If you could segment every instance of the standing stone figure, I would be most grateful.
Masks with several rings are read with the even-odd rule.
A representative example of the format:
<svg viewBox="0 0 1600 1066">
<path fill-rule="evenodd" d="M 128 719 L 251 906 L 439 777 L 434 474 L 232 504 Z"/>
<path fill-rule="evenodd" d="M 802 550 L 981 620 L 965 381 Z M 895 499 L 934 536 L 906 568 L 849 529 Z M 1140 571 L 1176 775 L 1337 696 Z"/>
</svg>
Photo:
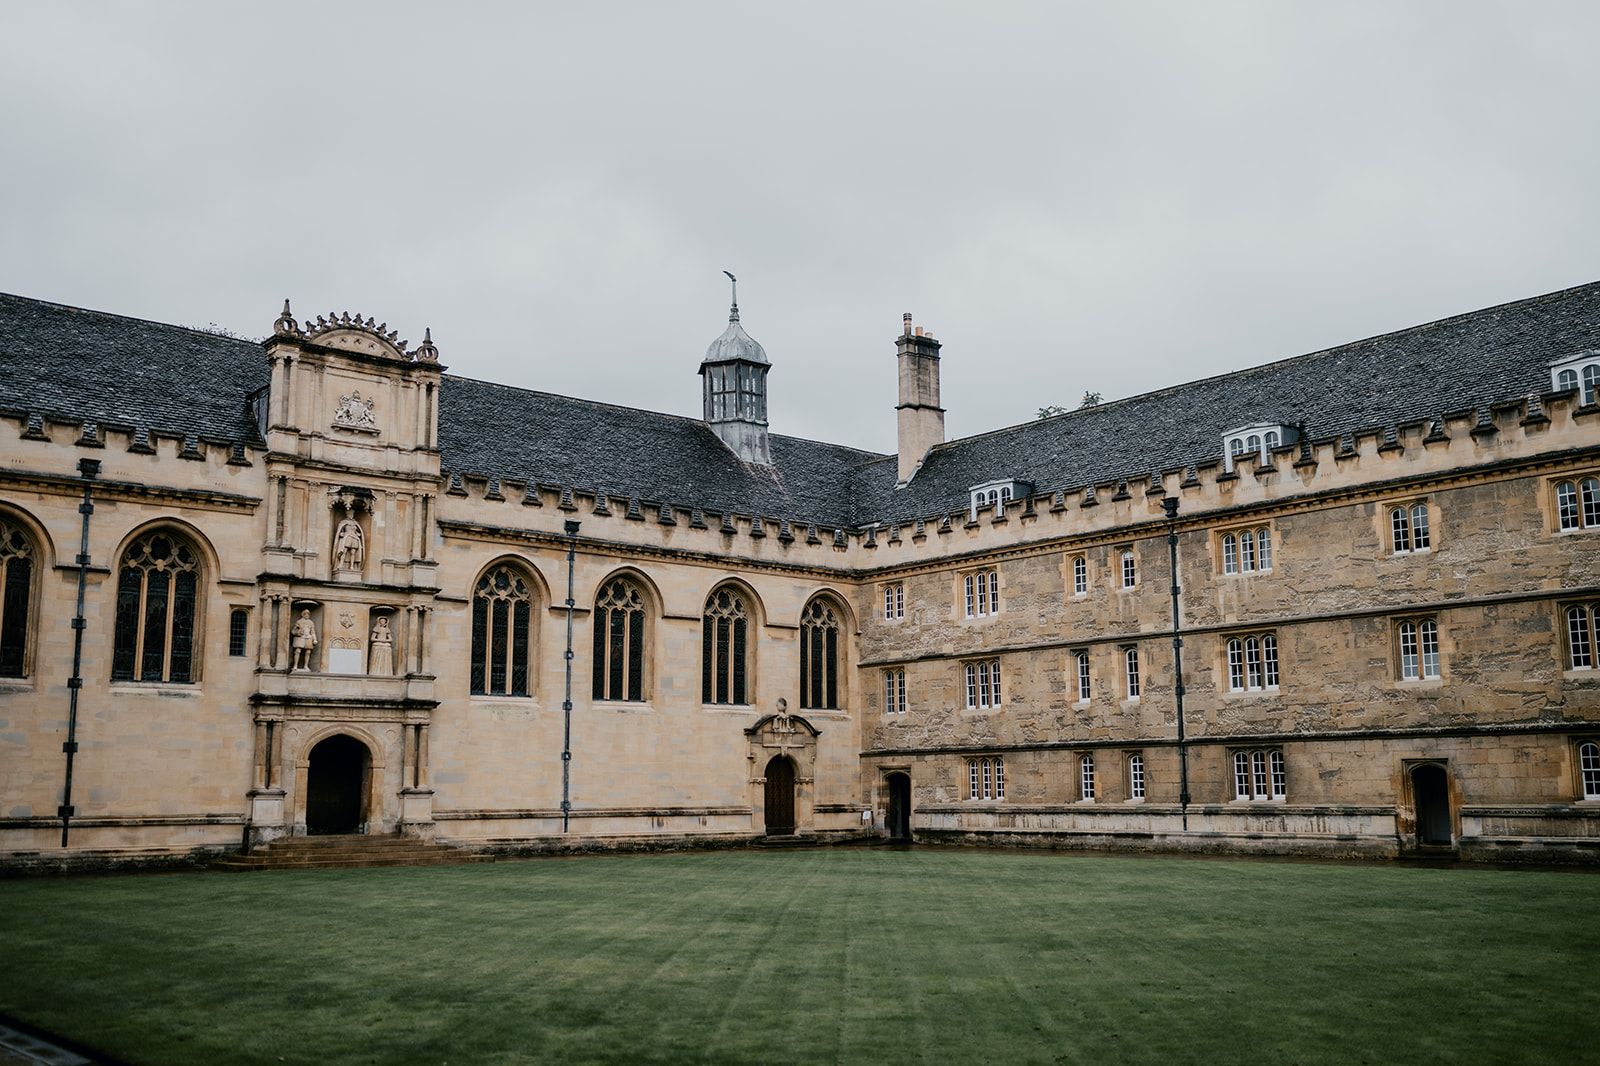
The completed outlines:
<svg viewBox="0 0 1600 1066">
<path fill-rule="evenodd" d="M 309 609 L 304 609 L 292 627 L 291 644 L 294 654 L 292 670 L 311 670 L 311 652 L 318 645 L 318 637 L 315 624 L 312 620 Z"/>
<path fill-rule="evenodd" d="M 353 519 L 347 518 L 340 523 L 337 530 L 334 545 L 334 570 L 339 571 L 361 571 L 364 559 L 364 540 L 360 525 Z"/>
<path fill-rule="evenodd" d="M 371 634 L 371 645 L 369 675 L 388 676 L 393 675 L 393 637 L 388 617 L 380 617 Z"/>
</svg>

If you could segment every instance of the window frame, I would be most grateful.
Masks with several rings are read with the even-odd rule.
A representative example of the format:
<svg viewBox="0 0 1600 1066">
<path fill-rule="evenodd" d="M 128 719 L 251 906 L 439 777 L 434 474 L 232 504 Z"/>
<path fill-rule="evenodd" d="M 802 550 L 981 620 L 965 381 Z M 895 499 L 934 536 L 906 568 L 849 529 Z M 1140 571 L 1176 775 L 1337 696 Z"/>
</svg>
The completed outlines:
<svg viewBox="0 0 1600 1066">
<path fill-rule="evenodd" d="M 41 574 L 44 568 L 41 540 L 25 522 L 11 512 L 0 509 L 0 678 L 13 681 L 27 679 L 33 675 L 34 642 L 37 630 Z"/>
<path fill-rule="evenodd" d="M 616 704 L 644 704 L 650 702 L 652 691 L 653 600 L 644 583 L 624 573 L 608 576 L 598 588 L 591 617 L 593 649 L 591 667 L 591 698 L 595 703 Z M 613 626 L 619 613 L 623 615 L 621 638 L 622 660 L 616 665 L 614 658 L 619 642 Z M 619 604 L 610 602 L 615 588 L 624 588 L 638 601 L 631 604 L 625 596 Z M 619 672 L 620 696 L 611 683 Z"/>
<path fill-rule="evenodd" d="M 1138 567 L 1135 552 L 1131 546 L 1118 549 L 1119 557 L 1118 571 L 1120 578 L 1119 589 L 1125 591 L 1138 589 Z"/>
<path fill-rule="evenodd" d="M 1273 569 L 1273 545 L 1272 528 L 1270 524 L 1239 526 L 1219 531 L 1217 535 L 1217 572 L 1223 576 L 1231 577 L 1268 573 Z"/>
<path fill-rule="evenodd" d="M 890 667 L 883 671 L 884 684 L 885 714 L 904 715 L 907 711 L 906 672 L 905 667 Z"/>
<path fill-rule="evenodd" d="M 987 657 L 981 659 L 969 660 L 963 663 L 963 687 L 965 698 L 965 709 L 969 711 L 991 711 L 1003 707 L 1003 693 L 1000 657 Z"/>
<path fill-rule="evenodd" d="M 799 635 L 800 694 L 799 705 L 802 710 L 838 711 L 847 708 L 845 636 L 846 630 L 844 609 L 832 596 L 821 594 L 811 598 L 802 611 Z M 822 658 L 819 664 L 817 657 L 820 652 Z"/>
<path fill-rule="evenodd" d="M 1593 738 L 1579 738 L 1575 746 L 1574 767 L 1577 777 L 1577 797 L 1580 802 L 1600 801 L 1600 742 Z"/>
<path fill-rule="evenodd" d="M 1269 694 L 1281 691 L 1281 649 L 1274 629 L 1232 633 L 1222 643 L 1222 666 L 1220 672 L 1227 682 L 1221 689 L 1230 695 Z"/>
<path fill-rule="evenodd" d="M 1562 604 L 1560 613 L 1565 644 L 1563 671 L 1593 671 L 1600 660 L 1600 645 L 1596 645 L 1600 637 L 1600 601 L 1579 601 Z"/>
<path fill-rule="evenodd" d="M 249 628 L 251 609 L 247 606 L 234 605 L 229 608 L 228 658 L 248 658 Z"/>
<path fill-rule="evenodd" d="M 1089 651 L 1085 649 L 1077 649 L 1072 652 L 1075 676 L 1075 689 L 1077 696 L 1075 703 L 1085 706 L 1093 701 L 1093 685 Z"/>
<path fill-rule="evenodd" d="M 1074 599 L 1086 597 L 1089 591 L 1089 581 L 1087 556 L 1080 553 L 1071 557 L 1072 590 L 1071 595 Z"/>
<path fill-rule="evenodd" d="M 1435 543 L 1434 526 L 1431 513 L 1431 502 L 1424 498 L 1395 501 L 1386 504 L 1383 512 L 1387 517 L 1389 544 L 1389 554 L 1393 556 L 1429 554 L 1434 551 Z"/>
<path fill-rule="evenodd" d="M 1555 529 L 1558 534 L 1572 534 L 1600 530 L 1600 473 L 1584 472 L 1551 480 L 1552 512 L 1555 522 Z"/>
<path fill-rule="evenodd" d="M 754 707 L 757 688 L 757 646 L 758 616 L 753 597 L 737 585 L 725 583 L 715 587 L 708 593 L 702 609 L 701 703 L 706 707 Z M 716 601 L 724 595 L 729 599 L 727 607 Z M 721 623 L 724 618 L 727 622 L 725 639 Z"/>
<path fill-rule="evenodd" d="M 903 581 L 883 583 L 882 618 L 886 621 L 894 622 L 903 620 L 905 613 L 905 587 Z"/>
<path fill-rule="evenodd" d="M 170 685 L 198 685 L 201 680 L 206 628 L 207 559 L 196 538 L 183 529 L 163 524 L 144 528 L 129 538 L 118 554 L 113 588 L 111 678 L 113 684 Z M 180 629 L 176 603 L 180 576 L 190 574 L 192 603 L 185 627 L 188 659 L 187 677 L 175 677 L 173 666 L 174 643 Z M 151 624 L 150 603 L 152 571 L 170 575 L 163 588 L 162 623 L 159 628 L 161 665 L 157 677 L 146 677 L 150 654 Z M 164 538 L 170 542 L 172 558 L 185 549 L 193 558 L 169 568 L 152 553 L 156 540 Z M 133 614 L 125 614 L 128 572 L 139 570 Z M 151 562 L 147 565 L 129 563 L 134 551 L 148 545 L 142 556 Z M 127 656 L 132 662 L 125 668 L 118 664 Z M 134 628 L 131 634 L 124 627 L 130 623 Z M 131 638 L 131 647 L 123 646 Z"/>
<path fill-rule="evenodd" d="M 983 755 L 967 757 L 968 779 L 967 800 L 981 802 L 1004 802 L 1006 791 L 1004 757 L 1000 755 Z"/>
<path fill-rule="evenodd" d="M 1407 683 L 1430 683 L 1442 680 L 1442 641 L 1437 616 L 1429 614 L 1397 618 L 1394 623 L 1394 643 L 1397 681 Z"/>
<path fill-rule="evenodd" d="M 1133 802 L 1141 802 L 1147 799 L 1148 781 L 1144 754 L 1140 752 L 1129 752 L 1125 761 L 1128 777 L 1128 801 Z"/>
<path fill-rule="evenodd" d="M 1230 748 L 1227 753 L 1233 789 L 1232 803 L 1287 803 L 1287 779 L 1286 762 L 1281 746 Z"/>
<path fill-rule="evenodd" d="M 474 581 L 468 598 L 469 618 L 468 650 L 469 654 L 468 690 L 471 698 L 531 698 L 534 692 L 541 587 L 530 567 L 518 560 L 500 559 L 486 566 Z M 496 602 L 506 602 L 504 678 L 498 691 L 493 687 L 496 650 Z M 521 585 L 521 596 L 513 585 L 505 594 L 485 595 L 486 584 L 494 591 L 494 578 L 502 572 Z M 521 638 L 522 687 L 517 686 L 519 627 L 524 629 Z M 518 603 L 526 603 L 526 618 L 519 617 Z M 485 603 L 480 636 L 479 600 Z"/>
<path fill-rule="evenodd" d="M 1095 757 L 1093 752 L 1084 752 L 1079 755 L 1079 779 L 1078 800 L 1082 803 L 1093 803 L 1097 798 L 1097 786 Z"/>
<path fill-rule="evenodd" d="M 988 566 L 965 572 L 961 576 L 960 592 L 965 618 L 971 620 L 991 618 L 1000 613 L 998 566 Z"/>
<path fill-rule="evenodd" d="M 1142 692 L 1142 680 L 1138 644 L 1121 645 L 1124 668 L 1125 699 L 1130 703 L 1140 700 Z"/>
</svg>

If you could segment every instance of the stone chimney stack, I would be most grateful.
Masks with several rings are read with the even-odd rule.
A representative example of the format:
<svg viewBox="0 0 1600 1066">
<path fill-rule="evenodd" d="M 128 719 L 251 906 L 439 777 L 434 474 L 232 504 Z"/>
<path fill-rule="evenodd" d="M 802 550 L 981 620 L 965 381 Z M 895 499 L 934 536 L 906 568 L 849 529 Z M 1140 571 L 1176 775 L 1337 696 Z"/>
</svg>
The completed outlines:
<svg viewBox="0 0 1600 1066">
<path fill-rule="evenodd" d="M 903 332 L 897 342 L 898 376 L 898 484 L 902 486 L 908 483 L 920 467 L 928 451 L 944 440 L 944 410 L 940 405 L 939 343 L 921 327 L 914 327 L 911 313 L 903 315 Z"/>
</svg>

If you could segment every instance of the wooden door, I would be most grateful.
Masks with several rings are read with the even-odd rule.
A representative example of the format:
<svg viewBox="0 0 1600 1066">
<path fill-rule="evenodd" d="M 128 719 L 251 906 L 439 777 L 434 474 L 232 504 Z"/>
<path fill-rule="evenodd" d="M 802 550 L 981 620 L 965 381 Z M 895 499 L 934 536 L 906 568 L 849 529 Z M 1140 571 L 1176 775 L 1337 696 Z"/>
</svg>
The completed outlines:
<svg viewBox="0 0 1600 1066">
<path fill-rule="evenodd" d="M 780 755 L 770 759 L 765 772 L 765 831 L 767 835 L 792 835 L 795 830 L 795 775 L 794 764 L 789 758 Z"/>
<path fill-rule="evenodd" d="M 887 780 L 889 796 L 887 827 L 891 839 L 899 841 L 910 841 L 911 792 L 909 775 L 897 772 L 888 775 Z"/>
</svg>

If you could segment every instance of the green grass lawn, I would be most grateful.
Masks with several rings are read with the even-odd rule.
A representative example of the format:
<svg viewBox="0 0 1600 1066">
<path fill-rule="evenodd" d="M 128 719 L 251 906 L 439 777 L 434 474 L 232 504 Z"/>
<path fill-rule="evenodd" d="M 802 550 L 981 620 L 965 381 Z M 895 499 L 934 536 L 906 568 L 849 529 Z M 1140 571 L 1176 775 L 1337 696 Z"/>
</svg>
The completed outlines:
<svg viewBox="0 0 1600 1066">
<path fill-rule="evenodd" d="M 498 1063 L 548 1061 L 861 1062 L 1600 1062 L 1600 876 L 1578 873 L 1084 856 L 919 848 L 607 856 L 456 867 L 255 874 L 178 874 L 0 882 L 0 1011 L 135 1063 Z"/>
</svg>

